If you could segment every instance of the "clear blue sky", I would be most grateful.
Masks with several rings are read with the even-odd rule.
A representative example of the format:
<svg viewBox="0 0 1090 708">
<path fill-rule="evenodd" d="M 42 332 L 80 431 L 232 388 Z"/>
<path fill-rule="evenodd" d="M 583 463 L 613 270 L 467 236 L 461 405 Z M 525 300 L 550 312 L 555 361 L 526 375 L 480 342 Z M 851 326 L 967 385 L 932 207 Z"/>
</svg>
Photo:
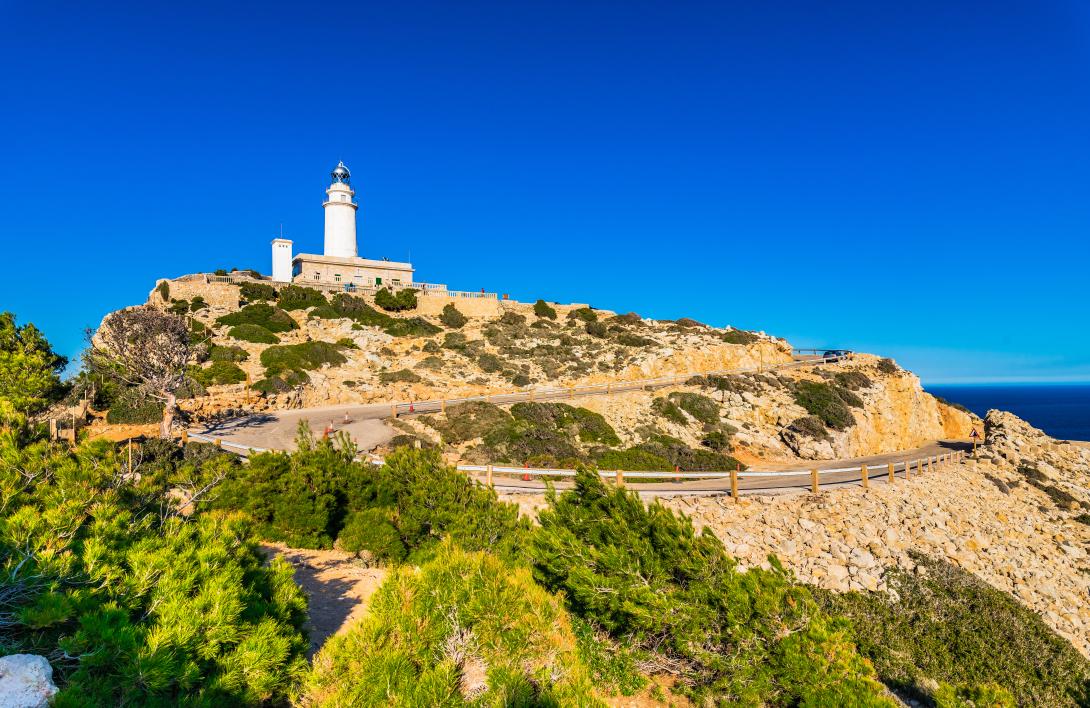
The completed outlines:
<svg viewBox="0 0 1090 708">
<path fill-rule="evenodd" d="M 532 298 L 573 301 L 661 318 L 688 317 L 783 335 L 799 346 L 836 345 L 891 355 L 930 382 L 1015 379 L 1090 380 L 1090 7 L 1086 2 L 497 2 L 292 4 L 138 3 L 0 2 L 0 233 L 5 259 L 0 306 L 38 324 L 64 353 L 78 352 L 83 329 L 112 309 L 142 301 L 157 277 L 228 267 L 269 269 L 269 243 L 281 223 L 299 252 L 321 249 L 323 189 L 338 158 L 349 164 L 360 203 L 360 251 L 370 257 L 413 258 L 420 279 Z"/>
</svg>

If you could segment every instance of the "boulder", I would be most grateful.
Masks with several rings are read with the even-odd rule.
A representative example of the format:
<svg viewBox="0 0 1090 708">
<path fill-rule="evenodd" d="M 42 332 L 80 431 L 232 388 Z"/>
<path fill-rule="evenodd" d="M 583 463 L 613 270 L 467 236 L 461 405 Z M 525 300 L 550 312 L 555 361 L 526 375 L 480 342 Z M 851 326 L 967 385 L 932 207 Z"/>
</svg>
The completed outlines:
<svg viewBox="0 0 1090 708">
<path fill-rule="evenodd" d="M 53 669 L 44 657 L 30 654 L 15 654 L 0 658 L 0 708 L 45 708 L 58 690 L 52 680 Z"/>
</svg>

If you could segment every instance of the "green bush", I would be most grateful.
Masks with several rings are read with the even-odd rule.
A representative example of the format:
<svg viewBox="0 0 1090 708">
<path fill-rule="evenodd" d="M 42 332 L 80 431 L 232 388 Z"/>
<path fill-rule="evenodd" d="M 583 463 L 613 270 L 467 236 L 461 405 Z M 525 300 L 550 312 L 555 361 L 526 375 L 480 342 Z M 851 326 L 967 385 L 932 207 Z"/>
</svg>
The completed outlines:
<svg viewBox="0 0 1090 708">
<path fill-rule="evenodd" d="M 423 352 L 435 354 L 440 352 L 442 348 L 435 340 L 430 340 L 425 342 L 421 349 Z"/>
<path fill-rule="evenodd" d="M 720 420 L 720 411 L 719 404 L 709 397 L 701 394 L 688 392 L 672 392 L 668 397 L 670 401 L 689 414 L 698 421 L 710 425 L 717 425 Z"/>
<path fill-rule="evenodd" d="M 290 345 L 282 345 L 270 346 L 261 353 L 260 359 L 267 376 L 275 376 L 285 372 L 315 370 L 326 364 L 337 365 L 345 363 L 348 359 L 341 353 L 342 347 L 337 344 L 316 340 Z"/>
<path fill-rule="evenodd" d="M 246 381 L 246 373 L 235 363 L 231 361 L 214 361 L 209 367 L 199 368 L 192 373 L 193 378 L 203 386 L 234 384 Z"/>
<path fill-rule="evenodd" d="M 496 373 L 502 371 L 503 367 L 503 362 L 497 355 L 486 352 L 481 352 L 477 358 L 478 367 L 485 373 Z"/>
<path fill-rule="evenodd" d="M 260 326 L 271 332 L 277 333 L 290 331 L 298 328 L 298 325 L 286 311 L 265 303 L 250 304 L 237 311 L 216 319 L 219 324 L 233 326 L 250 324 Z"/>
<path fill-rule="evenodd" d="M 441 331 L 439 327 L 419 317 L 405 319 L 392 317 L 376 310 L 361 298 L 342 293 L 335 296 L 330 306 L 317 308 L 311 312 L 311 317 L 319 317 L 328 319 L 347 318 L 354 320 L 357 325 L 378 327 L 388 334 L 395 337 L 406 336 L 414 337 L 421 336 L 430 336 Z"/>
<path fill-rule="evenodd" d="M 113 400 L 107 413 L 107 422 L 113 424 L 148 424 L 161 422 L 163 415 L 163 402 L 146 394 L 135 388 L 130 388 L 125 390 Z"/>
<path fill-rule="evenodd" d="M 825 425 L 836 430 L 845 430 L 856 423 L 855 419 L 844 399 L 844 394 L 848 394 L 858 401 L 859 399 L 849 392 L 824 382 L 803 380 L 796 383 L 795 388 L 795 401 L 809 413 L 820 418 Z"/>
<path fill-rule="evenodd" d="M 156 290 L 164 302 L 171 302 L 170 293 L 169 281 L 163 280 L 157 285 Z"/>
<path fill-rule="evenodd" d="M 188 518 L 177 515 L 168 490 L 207 484 L 221 463 L 206 459 L 207 474 L 187 463 L 164 461 L 163 446 L 150 445 L 137 475 L 118 485 L 126 466 L 113 444 L 101 441 L 70 449 L 39 441 L 21 447 L 10 432 L 0 433 L 0 456 L 12 463 L 0 467 L 0 488 L 6 504 L 0 530 L 0 572 L 3 576 L 0 610 L 4 616 L 3 653 L 34 653 L 50 658 L 60 691 L 49 703 L 58 707 L 125 705 L 256 705 L 285 703 L 306 671 L 305 597 L 293 583 L 291 569 L 284 561 L 265 562 L 250 525 L 238 517 L 198 511 Z"/>
<path fill-rule="evenodd" d="M 467 339 L 465 335 L 459 332 L 448 332 L 445 336 L 442 344 L 442 348 L 459 351 L 466 349 L 467 343 Z"/>
<path fill-rule="evenodd" d="M 447 543 L 438 558 L 416 570 L 406 568 L 393 573 L 371 599 L 367 617 L 343 635 L 334 636 L 318 655 L 307 688 L 307 704 L 321 707 L 394 705 L 401 706 L 599 706 L 590 677 L 579 656 L 569 619 L 560 600 L 537 585 L 526 568 L 510 568 L 489 554 L 465 552 Z"/>
<path fill-rule="evenodd" d="M 746 467 L 736 459 L 728 455 L 708 450 L 691 448 L 680 440 L 666 435 L 658 435 L 640 444 L 636 447 L 668 460 L 668 469 L 677 468 L 687 471 L 727 471 L 733 469 L 742 470 Z"/>
<path fill-rule="evenodd" d="M 509 327 L 520 327 L 525 325 L 527 320 L 525 316 L 512 311 L 506 311 L 498 320 L 500 324 Z"/>
<path fill-rule="evenodd" d="M 897 374 L 900 370 L 896 363 L 891 358 L 882 358 L 877 364 L 877 368 L 882 374 L 891 375 Z"/>
<path fill-rule="evenodd" d="M 856 651 L 847 624 L 822 613 L 805 587 L 797 586 L 775 558 L 770 556 L 771 570 L 753 568 L 742 574 L 713 533 L 696 533 L 689 518 L 676 515 L 655 502 L 646 507 L 635 493 L 608 488 L 597 475 L 582 469 L 576 477 L 574 491 L 548 495 L 549 509 L 539 513 L 540 528 L 533 534 L 532 551 L 535 578 L 550 590 L 562 592 L 572 612 L 601 627 L 616 639 L 627 639 L 682 671 L 678 684 L 698 704 L 891 706 L 868 663 Z"/>
<path fill-rule="evenodd" d="M 833 380 L 837 385 L 850 391 L 854 391 L 873 387 L 873 381 L 865 374 L 860 371 L 855 370 L 835 372 Z"/>
<path fill-rule="evenodd" d="M 555 309 L 549 305 L 544 300 L 538 299 L 534 305 L 534 312 L 537 317 L 554 320 L 557 318 L 557 313 Z"/>
<path fill-rule="evenodd" d="M 788 427 L 795 432 L 808 437 L 819 440 L 830 440 L 831 438 L 823 420 L 817 416 L 812 415 L 799 418 L 793 421 Z"/>
<path fill-rule="evenodd" d="M 760 341 L 760 336 L 756 333 L 732 328 L 721 335 L 721 338 L 725 343 L 739 345 L 749 345 Z"/>
<path fill-rule="evenodd" d="M 631 347 L 644 347 L 658 344 L 654 339 L 629 332 L 621 332 L 615 336 L 614 341 L 619 345 Z"/>
<path fill-rule="evenodd" d="M 439 432 L 446 443 L 455 445 L 482 437 L 491 431 L 506 424 L 511 418 L 510 414 L 493 404 L 481 401 L 472 401 L 447 407 L 444 419 L 427 417 L 422 420 Z"/>
<path fill-rule="evenodd" d="M 521 372 L 517 372 L 510 379 L 512 384 L 518 387 L 525 387 L 533 383 L 529 376 Z"/>
<path fill-rule="evenodd" d="M 228 336 L 235 339 L 252 343 L 267 344 L 278 344 L 280 340 L 277 336 L 261 325 L 253 324 L 243 324 L 232 327 L 228 332 Z"/>
<path fill-rule="evenodd" d="M 167 308 L 169 312 L 181 316 L 187 314 L 190 310 L 190 303 L 186 300 L 182 300 L 172 299 L 169 307 Z"/>
<path fill-rule="evenodd" d="M 291 391 L 297 387 L 305 384 L 310 381 L 309 375 L 303 371 L 288 371 L 277 375 L 269 376 L 256 382 L 252 385 L 252 389 L 266 394 L 283 393 Z"/>
<path fill-rule="evenodd" d="M 512 406 L 510 412 L 514 419 L 525 421 L 536 427 L 557 430 L 567 430 L 582 442 L 609 445 L 621 444 L 620 438 L 602 415 L 583 408 L 575 407 L 562 403 L 523 402 Z"/>
<path fill-rule="evenodd" d="M 388 561 L 399 562 L 406 556 L 406 550 L 397 530 L 390 521 L 388 513 L 382 509 L 370 508 L 350 514 L 339 534 L 337 544 L 341 549 L 353 553 L 368 551 L 376 557 Z"/>
<path fill-rule="evenodd" d="M 828 611 L 848 616 L 855 626 L 860 651 L 872 661 L 882 681 L 919 698 L 937 700 L 941 696 L 928 696 L 925 686 L 932 681 L 958 688 L 944 690 L 945 695 L 971 692 L 994 682 L 1013 695 L 1018 705 L 1085 706 L 1090 698 L 1090 663 L 1066 640 L 1055 634 L 1033 610 L 968 572 L 940 559 L 913 552 L 912 557 L 920 570 L 913 572 L 892 568 L 886 572 L 885 581 L 896 594 L 814 591 L 819 601 Z M 1004 705 L 990 702 L 982 705 Z"/>
<path fill-rule="evenodd" d="M 417 301 L 416 290 L 410 289 L 402 289 L 392 293 L 388 288 L 382 288 L 375 295 L 375 302 L 377 306 L 389 312 L 398 312 L 417 308 Z"/>
<path fill-rule="evenodd" d="M 678 405 L 668 398 L 658 397 L 652 400 L 651 409 L 655 415 L 680 425 L 688 425 L 688 420 Z"/>
<path fill-rule="evenodd" d="M 423 379 L 413 371 L 406 369 L 389 372 L 383 372 L 379 374 L 380 382 L 384 384 L 397 383 L 420 383 Z"/>
<path fill-rule="evenodd" d="M 468 322 L 468 318 L 459 311 L 453 303 L 447 303 L 444 307 L 439 318 L 440 322 L 445 326 L 454 329 L 460 329 Z"/>
<path fill-rule="evenodd" d="M 328 305 L 328 301 L 323 293 L 316 289 L 294 285 L 289 285 L 280 289 L 277 299 L 280 307 L 284 310 L 300 310 Z"/>
<path fill-rule="evenodd" d="M 608 338 L 608 331 L 607 326 L 603 323 L 598 321 L 586 322 L 585 329 L 586 333 L 597 338 Z"/>
<path fill-rule="evenodd" d="M 208 307 L 207 303 L 202 296 L 198 295 L 193 297 L 190 303 L 190 311 L 195 312 Z"/>
<path fill-rule="evenodd" d="M 277 299 L 277 291 L 273 286 L 265 283 L 251 282 L 243 282 L 240 286 L 240 294 L 241 298 L 250 303 L 261 301 L 273 301 Z"/>
<path fill-rule="evenodd" d="M 620 450 L 606 450 L 599 453 L 596 459 L 596 463 L 599 469 L 606 470 L 645 471 L 669 471 L 673 467 L 666 458 L 644 449 L 637 447 Z"/>
<path fill-rule="evenodd" d="M 227 276 L 228 274 L 227 270 L 222 268 L 218 269 L 216 269 L 213 273 L 213 275 L 218 276 Z"/>
<path fill-rule="evenodd" d="M 581 307 L 568 312 L 567 319 L 572 320 L 578 320 L 589 323 L 590 322 L 596 322 L 599 318 L 592 308 L 586 307 Z"/>
</svg>

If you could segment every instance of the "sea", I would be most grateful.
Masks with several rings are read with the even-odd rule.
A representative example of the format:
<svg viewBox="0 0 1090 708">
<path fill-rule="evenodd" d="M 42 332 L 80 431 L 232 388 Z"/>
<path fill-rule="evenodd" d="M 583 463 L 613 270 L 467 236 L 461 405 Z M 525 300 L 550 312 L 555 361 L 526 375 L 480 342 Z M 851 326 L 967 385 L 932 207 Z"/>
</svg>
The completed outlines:
<svg viewBox="0 0 1090 708">
<path fill-rule="evenodd" d="M 1063 440 L 1090 441 L 1090 384 L 973 384 L 969 385 L 938 385 L 924 386 L 928 392 L 954 403 L 959 403 L 982 417 L 992 408 L 1009 411 L 1055 438 Z"/>
</svg>

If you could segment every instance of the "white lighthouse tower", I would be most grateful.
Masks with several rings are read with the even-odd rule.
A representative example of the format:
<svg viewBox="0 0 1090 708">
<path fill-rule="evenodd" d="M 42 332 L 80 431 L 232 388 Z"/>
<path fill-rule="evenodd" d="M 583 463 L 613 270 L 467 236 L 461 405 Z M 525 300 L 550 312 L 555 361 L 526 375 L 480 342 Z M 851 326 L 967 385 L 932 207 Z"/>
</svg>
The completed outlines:
<svg viewBox="0 0 1090 708">
<path fill-rule="evenodd" d="M 343 162 L 339 162 L 331 174 L 332 182 L 326 191 L 328 199 L 323 203 L 325 214 L 325 229 L 324 256 L 343 258 L 354 258 L 358 256 L 356 233 L 356 211 L 359 207 L 353 200 L 354 192 L 350 186 L 350 172 Z"/>
</svg>

